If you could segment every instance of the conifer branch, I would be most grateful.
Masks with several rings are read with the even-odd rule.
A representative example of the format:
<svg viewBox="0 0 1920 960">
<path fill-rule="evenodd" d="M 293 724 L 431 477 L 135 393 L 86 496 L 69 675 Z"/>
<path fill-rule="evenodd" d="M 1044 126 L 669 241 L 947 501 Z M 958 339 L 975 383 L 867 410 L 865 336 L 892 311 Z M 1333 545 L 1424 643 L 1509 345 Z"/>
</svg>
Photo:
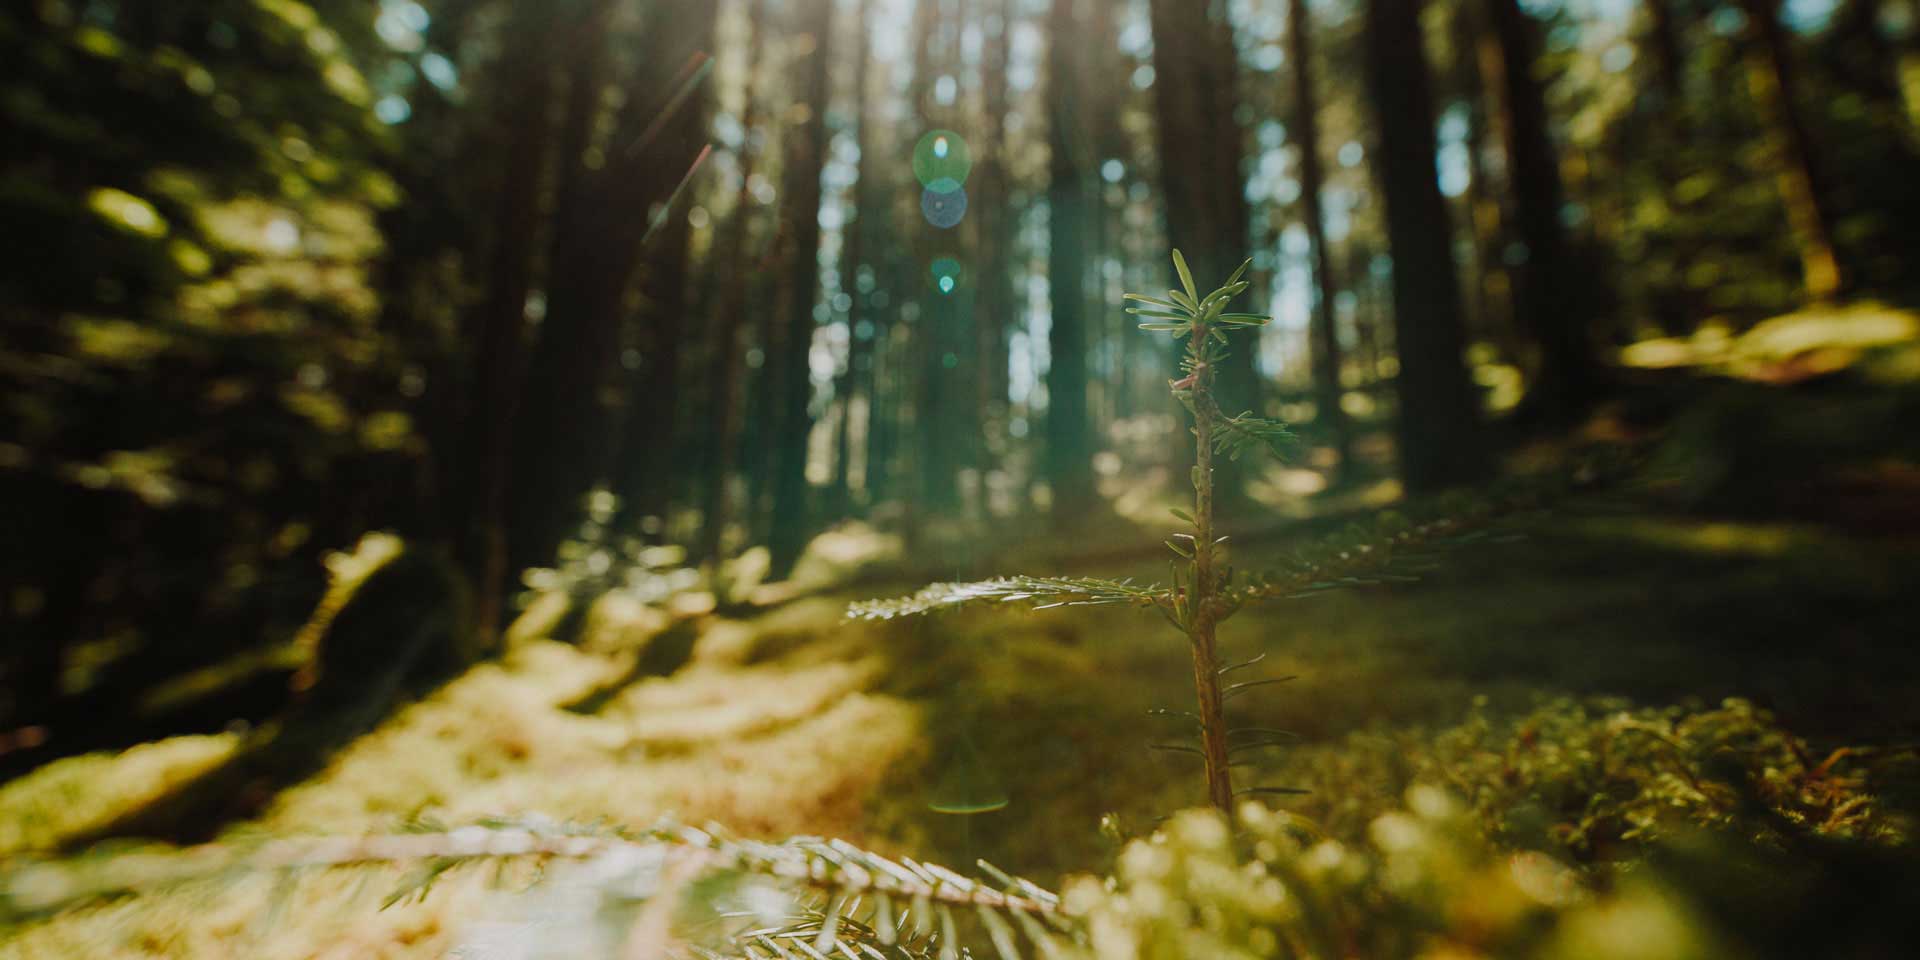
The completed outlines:
<svg viewBox="0 0 1920 960">
<path fill-rule="evenodd" d="M 488 860 L 517 859 L 593 861 L 613 857 L 645 866 L 657 877 L 760 877 L 822 898 L 828 909 L 804 908 L 782 922 L 740 932 L 731 944 L 737 956 L 786 956 L 798 937 L 823 954 L 837 950 L 842 933 L 858 944 L 898 945 L 905 925 L 927 926 L 925 914 L 960 907 L 1016 927 L 1045 953 L 1076 928 L 1055 893 L 993 869 L 994 884 L 933 864 L 890 859 L 836 839 L 801 837 L 778 843 L 729 838 L 715 831 L 668 824 L 639 833 L 538 823 L 497 821 L 442 832 L 319 838 L 287 838 L 24 864 L 0 871 L 0 922 L 14 922 L 111 897 L 265 873 L 289 875 L 305 870 L 380 864 L 422 863 L 421 877 L 388 900 L 392 903 L 414 894 L 452 868 Z M 992 938 L 997 948 L 1012 943 L 998 932 Z M 908 950 L 902 956 L 918 956 L 926 951 Z M 813 956 L 805 948 L 790 955 Z"/>
<path fill-rule="evenodd" d="M 1154 586 L 1138 587 L 1128 580 L 1015 576 L 971 583 L 936 583 L 908 596 L 893 599 L 857 602 L 849 606 L 847 617 L 856 620 L 883 620 L 929 613 L 977 602 L 1028 603 L 1036 610 L 1062 606 L 1084 606 L 1123 603 L 1143 606 L 1152 604 L 1166 595 L 1166 591 Z"/>
</svg>

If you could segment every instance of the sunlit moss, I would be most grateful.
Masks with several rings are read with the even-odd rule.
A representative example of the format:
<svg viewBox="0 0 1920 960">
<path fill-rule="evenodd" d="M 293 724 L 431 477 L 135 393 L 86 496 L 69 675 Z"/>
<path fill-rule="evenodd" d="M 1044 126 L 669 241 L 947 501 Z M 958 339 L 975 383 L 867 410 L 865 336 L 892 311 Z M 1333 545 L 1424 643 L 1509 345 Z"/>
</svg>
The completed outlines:
<svg viewBox="0 0 1920 960">
<path fill-rule="evenodd" d="M 172 346 L 174 340 L 164 333 L 149 326 L 115 318 L 70 317 L 62 324 L 72 340 L 74 349 L 87 357 L 111 364 L 125 366 L 140 366 L 159 356 Z"/>
<path fill-rule="evenodd" d="M 157 239 L 167 235 L 171 227 L 151 203 L 139 197 L 121 190 L 105 187 L 96 189 L 89 195 L 88 205 L 94 212 L 120 229 L 150 239 Z"/>
<path fill-rule="evenodd" d="M 96 753 L 58 761 L 0 787 L 0 856 L 53 849 L 106 824 L 143 803 L 159 796 L 226 760 L 240 743 L 236 735 L 180 737 L 137 746 L 122 753 Z"/>
</svg>

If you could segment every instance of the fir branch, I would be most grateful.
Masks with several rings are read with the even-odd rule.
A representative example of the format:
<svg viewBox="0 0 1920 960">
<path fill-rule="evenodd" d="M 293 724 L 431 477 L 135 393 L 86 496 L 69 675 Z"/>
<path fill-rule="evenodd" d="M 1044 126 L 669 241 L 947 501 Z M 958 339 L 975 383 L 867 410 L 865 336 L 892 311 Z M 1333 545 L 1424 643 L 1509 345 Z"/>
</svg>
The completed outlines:
<svg viewBox="0 0 1920 960">
<path fill-rule="evenodd" d="M 1235 417 L 1227 417 L 1216 405 L 1210 413 L 1214 419 L 1212 439 L 1215 453 L 1227 455 L 1230 460 L 1237 460 L 1248 450 L 1265 447 L 1276 457 L 1284 457 L 1289 446 L 1297 439 L 1286 423 L 1255 417 L 1250 411 Z"/>
<path fill-rule="evenodd" d="M 435 833 L 416 832 L 358 837 L 283 838 L 23 864 L 0 870 L 0 922 L 15 922 L 112 897 L 267 873 L 287 877 L 314 869 L 413 863 L 421 865 L 388 903 L 424 895 L 430 881 L 455 868 L 488 860 L 533 859 L 625 864 L 654 879 L 641 890 L 622 880 L 619 895 L 641 900 L 674 894 L 695 877 L 715 877 L 728 889 L 749 878 L 763 878 L 795 891 L 810 892 L 820 901 L 774 924 L 736 931 L 723 954 L 695 948 L 702 956 L 835 955 L 912 958 L 950 952 L 952 945 L 929 938 L 929 911 L 939 914 L 942 935 L 951 940 L 950 910 L 963 907 L 981 916 L 996 949 L 1010 957 L 1016 927 L 1045 955 L 1076 929 L 1056 895 L 1028 881 L 991 869 L 996 884 L 978 880 L 934 864 L 889 859 L 836 839 L 802 837 L 776 843 L 730 838 L 716 831 L 666 824 L 638 834 L 603 828 L 499 821 Z"/>
<path fill-rule="evenodd" d="M 1483 496 L 1453 496 L 1417 508 L 1416 519 L 1396 510 L 1378 514 L 1370 524 L 1359 524 L 1304 548 L 1277 569 L 1254 577 L 1225 593 L 1223 597 L 1236 607 L 1250 601 L 1305 598 L 1334 590 L 1418 581 L 1408 567 L 1417 561 L 1445 549 L 1515 536 L 1512 526 L 1565 498 L 1615 482 L 1632 467 L 1631 463 L 1582 462 L 1561 473 L 1511 481 Z"/>
<path fill-rule="evenodd" d="M 1130 581 L 1089 578 L 1015 576 L 971 583 L 936 583 L 908 596 L 891 599 L 858 602 L 848 606 L 847 617 L 856 620 L 883 620 L 924 614 L 977 602 L 1028 603 L 1036 610 L 1062 606 L 1085 606 L 1121 603 L 1145 606 L 1166 598 L 1167 592 L 1155 586 L 1138 587 Z"/>
</svg>

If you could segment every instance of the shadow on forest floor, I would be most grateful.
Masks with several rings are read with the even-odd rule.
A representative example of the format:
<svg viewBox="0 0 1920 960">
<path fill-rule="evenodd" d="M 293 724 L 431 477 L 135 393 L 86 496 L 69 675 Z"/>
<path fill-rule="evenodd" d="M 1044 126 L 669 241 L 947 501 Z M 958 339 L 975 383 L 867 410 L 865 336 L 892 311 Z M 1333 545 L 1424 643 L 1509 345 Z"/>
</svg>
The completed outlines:
<svg viewBox="0 0 1920 960">
<path fill-rule="evenodd" d="M 576 645 L 532 639 L 500 662 L 481 665 L 342 750 L 318 775 L 279 794 L 245 830 L 329 833 L 382 830 L 421 816 L 448 824 L 513 813 L 643 824 L 663 815 L 721 822 L 748 836 L 825 833 L 943 863 L 985 859 L 1051 883 L 1061 872 L 1099 869 L 1113 848 L 1099 828 L 1106 813 L 1128 834 L 1202 798 L 1201 778 L 1190 758 L 1146 749 L 1178 732 L 1148 710 L 1185 707 L 1192 683 L 1182 639 L 1155 618 L 1131 610 L 979 611 L 877 624 L 844 623 L 844 602 L 890 591 L 865 587 L 799 598 L 753 616 L 703 615 L 665 632 L 633 629 L 596 608 Z M 1599 502 L 1572 502 L 1524 525 L 1520 543 L 1458 547 L 1417 583 L 1251 607 L 1221 631 L 1230 661 L 1265 652 L 1261 675 L 1298 677 L 1235 702 L 1239 722 L 1292 731 L 1299 742 L 1240 772 L 1244 783 L 1306 784 L 1314 793 L 1285 803 L 1337 833 L 1356 830 L 1399 796 L 1408 767 L 1436 740 L 1463 725 L 1507 723 L 1569 698 L 1611 697 L 1599 710 L 1750 700 L 1816 746 L 1908 743 L 1920 737 L 1920 707 L 1910 696 L 1920 663 L 1900 601 L 1920 590 L 1920 541 L 1904 523 L 1861 524 L 1859 504 L 1806 509 L 1807 493 L 1846 476 L 1866 503 L 1904 504 L 1911 452 L 1854 448 L 1848 456 L 1809 455 L 1740 439 L 1757 415 L 1769 437 L 1795 434 L 1739 396 L 1672 429 L 1692 463 L 1728 463 L 1714 486 L 1664 486 Z M 78 911 L 21 937 L 21 955 L 310 955 L 315 944 L 342 943 L 393 956 L 438 956 L 487 901 L 484 881 L 454 877 L 426 903 L 381 911 L 332 878 L 311 881 L 270 939 L 252 919 L 267 909 L 268 890 L 235 890 L 209 915 L 186 893 Z M 233 744 L 193 738 L 59 763 L 0 790 L 1 853 L 50 848 L 138 812 L 156 782 L 195 780 Z M 1807 429 L 1816 445 L 1855 442 L 1840 425 Z M 1106 569 L 1023 571 L 1154 575 L 1119 559 Z M 1897 404 L 1867 411 L 1876 420 L 1907 410 Z M 1246 547 L 1245 565 L 1279 544 Z M 1791 401 L 1818 410 L 1820 395 Z"/>
</svg>

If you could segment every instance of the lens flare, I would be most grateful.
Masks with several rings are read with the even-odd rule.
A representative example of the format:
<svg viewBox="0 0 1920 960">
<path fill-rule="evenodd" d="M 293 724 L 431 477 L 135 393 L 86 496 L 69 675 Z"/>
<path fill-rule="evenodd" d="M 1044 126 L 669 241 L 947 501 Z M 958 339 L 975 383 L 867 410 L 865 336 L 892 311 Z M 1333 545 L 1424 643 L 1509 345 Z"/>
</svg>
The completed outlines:
<svg viewBox="0 0 1920 960">
<path fill-rule="evenodd" d="M 957 189 L 943 193 L 930 189 L 923 192 L 921 206 L 924 218 L 936 228 L 947 229 L 955 227 L 964 219 L 968 205 L 965 190 Z"/>
<path fill-rule="evenodd" d="M 951 294 L 958 288 L 963 269 L 958 261 L 950 257 L 939 257 L 930 264 L 930 274 L 934 287 L 943 294 Z"/>
<path fill-rule="evenodd" d="M 949 130 L 932 130 L 923 135 L 915 146 L 912 163 L 915 176 L 925 188 L 940 193 L 956 192 L 963 186 L 971 170 L 972 164 L 969 146 L 963 137 Z"/>
</svg>

